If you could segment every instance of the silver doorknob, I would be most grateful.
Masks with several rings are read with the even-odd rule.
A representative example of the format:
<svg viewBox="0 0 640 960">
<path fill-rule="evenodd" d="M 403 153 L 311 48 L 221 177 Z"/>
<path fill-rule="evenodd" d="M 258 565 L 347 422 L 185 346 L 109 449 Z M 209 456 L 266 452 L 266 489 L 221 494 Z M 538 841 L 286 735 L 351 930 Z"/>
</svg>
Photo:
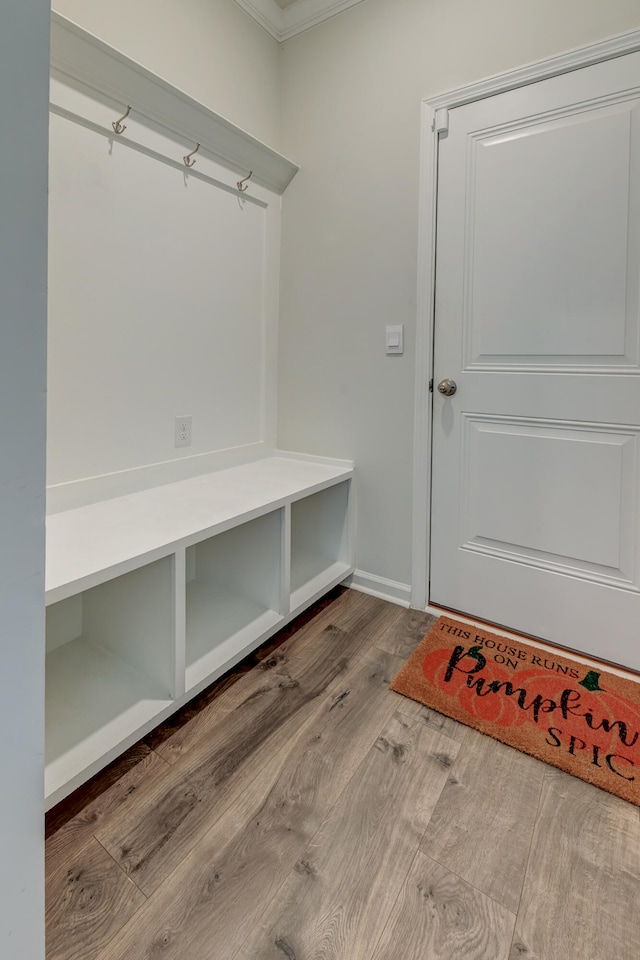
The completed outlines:
<svg viewBox="0 0 640 960">
<path fill-rule="evenodd" d="M 457 389 L 457 384 L 453 379 L 449 378 L 445 378 L 437 385 L 438 392 L 445 396 L 451 396 L 455 394 Z"/>
</svg>

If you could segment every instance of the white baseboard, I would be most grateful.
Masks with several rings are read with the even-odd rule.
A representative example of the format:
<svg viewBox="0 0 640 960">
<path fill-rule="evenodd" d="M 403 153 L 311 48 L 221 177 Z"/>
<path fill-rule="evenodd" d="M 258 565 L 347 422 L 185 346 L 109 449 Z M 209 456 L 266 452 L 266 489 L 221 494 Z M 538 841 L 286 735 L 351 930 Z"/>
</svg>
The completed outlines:
<svg viewBox="0 0 640 960">
<path fill-rule="evenodd" d="M 408 608 L 411 600 L 411 589 L 410 585 L 384 578 L 356 569 L 347 582 L 350 587 L 361 592 L 366 593 Z"/>
</svg>

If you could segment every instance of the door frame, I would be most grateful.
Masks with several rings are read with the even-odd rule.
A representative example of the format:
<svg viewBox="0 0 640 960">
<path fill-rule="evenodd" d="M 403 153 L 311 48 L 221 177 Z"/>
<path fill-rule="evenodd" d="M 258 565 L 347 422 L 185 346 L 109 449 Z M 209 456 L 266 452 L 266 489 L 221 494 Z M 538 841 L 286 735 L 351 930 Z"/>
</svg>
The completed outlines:
<svg viewBox="0 0 640 960">
<path fill-rule="evenodd" d="M 621 34 L 472 83 L 422 100 L 420 155 L 418 273 L 415 379 L 414 411 L 412 565 L 411 606 L 425 611 L 429 607 L 431 491 L 431 439 L 433 408 L 433 394 L 429 388 L 429 381 L 433 374 L 433 346 L 435 314 L 436 204 L 438 169 L 438 143 L 440 134 L 448 130 L 448 110 L 607 60 L 640 50 L 640 29 Z"/>
</svg>

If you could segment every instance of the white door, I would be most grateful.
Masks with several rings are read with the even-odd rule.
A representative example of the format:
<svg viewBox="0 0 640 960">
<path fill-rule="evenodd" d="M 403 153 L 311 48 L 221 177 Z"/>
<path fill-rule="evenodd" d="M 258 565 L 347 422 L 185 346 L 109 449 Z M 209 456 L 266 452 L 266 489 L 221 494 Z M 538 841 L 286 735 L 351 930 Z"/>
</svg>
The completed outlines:
<svg viewBox="0 0 640 960">
<path fill-rule="evenodd" d="M 448 131 L 439 141 L 431 566 L 430 602 L 640 669 L 640 54 L 631 54 L 451 110 Z M 454 379 L 457 393 L 447 398 L 436 391 L 439 380 Z"/>
</svg>

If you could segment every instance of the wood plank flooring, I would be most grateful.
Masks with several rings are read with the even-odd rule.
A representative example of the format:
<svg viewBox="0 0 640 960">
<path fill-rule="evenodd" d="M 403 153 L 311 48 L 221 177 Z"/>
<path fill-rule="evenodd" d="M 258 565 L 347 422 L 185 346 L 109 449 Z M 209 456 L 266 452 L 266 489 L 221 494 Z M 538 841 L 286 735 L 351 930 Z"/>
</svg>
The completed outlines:
<svg viewBox="0 0 640 960">
<path fill-rule="evenodd" d="M 637 903 L 640 892 L 640 810 L 388 690 L 389 681 L 428 629 L 433 618 L 340 587 L 47 816 L 47 957 L 53 960 L 417 960 L 637 960 L 640 950 Z"/>
<path fill-rule="evenodd" d="M 421 850 L 515 914 L 518 909 L 542 787 L 545 766 L 540 762 L 469 728 L 453 771 L 444 787 L 420 846 Z M 487 844 L 483 837 L 491 837 L 491 842 Z"/>
</svg>

